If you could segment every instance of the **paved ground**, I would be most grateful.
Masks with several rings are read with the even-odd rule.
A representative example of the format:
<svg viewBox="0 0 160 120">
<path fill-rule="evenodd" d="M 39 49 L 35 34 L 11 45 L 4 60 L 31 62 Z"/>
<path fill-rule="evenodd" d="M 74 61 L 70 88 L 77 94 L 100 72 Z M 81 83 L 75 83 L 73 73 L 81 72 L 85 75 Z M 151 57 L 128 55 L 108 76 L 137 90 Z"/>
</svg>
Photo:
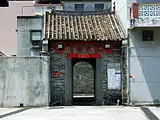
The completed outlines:
<svg viewBox="0 0 160 120">
<path fill-rule="evenodd" d="M 0 115 L 1 115 L 15 111 L 19 110 L 21 108 L 0 108 Z"/>
<path fill-rule="evenodd" d="M 160 119 L 160 107 L 148 107 L 156 116 Z"/>
<path fill-rule="evenodd" d="M 95 106 L 73 106 L 69 107 L 61 107 L 43 108 L 35 108 L 29 109 L 24 111 L 7 117 L 1 118 L 1 120 L 147 120 L 145 116 L 139 107 L 109 107 L 103 106 L 105 107 Z M 0 109 L 1 112 L 4 109 Z M 160 113 L 159 111 L 158 115 Z"/>
</svg>

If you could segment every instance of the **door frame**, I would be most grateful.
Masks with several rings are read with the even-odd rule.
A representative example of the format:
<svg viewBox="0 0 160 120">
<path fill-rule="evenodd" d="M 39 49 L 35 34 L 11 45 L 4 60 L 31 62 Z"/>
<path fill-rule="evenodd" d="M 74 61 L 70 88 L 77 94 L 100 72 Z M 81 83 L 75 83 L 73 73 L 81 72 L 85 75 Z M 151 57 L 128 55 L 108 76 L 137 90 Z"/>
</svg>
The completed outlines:
<svg viewBox="0 0 160 120">
<path fill-rule="evenodd" d="M 95 90 L 96 92 L 95 88 L 95 84 L 96 74 L 96 59 L 91 59 L 85 58 L 87 59 L 83 58 L 85 59 L 81 58 L 75 58 L 77 59 L 73 59 L 71 60 L 72 68 L 72 100 L 73 100 L 73 96 L 74 92 L 73 94 L 74 90 L 73 92 L 74 84 L 73 85 L 74 81 L 74 77 L 73 79 L 74 75 L 74 71 L 73 71 L 76 64 L 80 62 L 85 62 L 91 65 L 94 72 L 94 101 L 95 103 L 96 94 Z M 72 101 L 72 102 L 73 102 L 74 101 Z"/>
<path fill-rule="evenodd" d="M 72 69 L 73 71 L 72 59 L 68 58 L 66 58 L 65 69 L 66 72 L 65 77 L 65 105 L 72 105 L 73 92 L 72 88 L 73 88 L 72 82 L 73 84 L 73 74 Z M 95 66 L 95 83 L 94 81 L 95 87 L 95 92 L 94 90 L 95 96 L 94 95 L 95 99 L 95 105 L 102 105 L 103 101 L 102 85 L 101 80 L 102 62 L 101 58 L 97 58 L 99 59 L 95 59 L 95 65 L 94 65 L 92 66 L 94 70 L 94 66 Z M 89 61 L 88 63 L 90 63 L 92 65 Z"/>
</svg>

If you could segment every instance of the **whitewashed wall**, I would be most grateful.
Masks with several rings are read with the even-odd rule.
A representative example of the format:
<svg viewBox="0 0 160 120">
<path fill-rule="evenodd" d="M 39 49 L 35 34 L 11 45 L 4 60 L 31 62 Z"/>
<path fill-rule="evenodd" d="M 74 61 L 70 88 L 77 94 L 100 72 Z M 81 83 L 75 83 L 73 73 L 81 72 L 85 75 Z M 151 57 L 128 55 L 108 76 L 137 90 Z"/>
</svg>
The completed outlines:
<svg viewBox="0 0 160 120">
<path fill-rule="evenodd" d="M 148 29 L 154 29 L 154 41 L 142 41 L 142 28 L 137 29 L 129 32 L 130 44 L 131 49 L 130 50 L 130 74 L 134 77 L 134 81 L 133 79 L 130 79 L 131 84 L 130 85 L 130 91 L 131 103 L 140 104 L 145 104 L 160 103 L 160 93 L 159 95 L 160 87 L 160 72 L 159 74 L 160 68 L 160 33 L 159 35 L 160 28 L 145 28 Z"/>
<path fill-rule="evenodd" d="M 48 61 L 46 58 L 40 57 L 0 57 L 0 103 L 0 107 L 16 107 L 20 105 L 21 103 L 25 106 L 47 106 L 49 102 L 48 95 L 49 97 L 49 93 L 48 82 L 49 84 L 48 77 Z"/>
</svg>

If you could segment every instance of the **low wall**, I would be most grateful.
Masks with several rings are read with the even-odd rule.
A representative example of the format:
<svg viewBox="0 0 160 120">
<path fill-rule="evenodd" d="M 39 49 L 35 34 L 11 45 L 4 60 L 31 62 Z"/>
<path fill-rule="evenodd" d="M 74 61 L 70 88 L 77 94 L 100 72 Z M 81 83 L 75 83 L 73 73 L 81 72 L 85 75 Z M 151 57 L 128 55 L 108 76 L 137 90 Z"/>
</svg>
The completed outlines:
<svg viewBox="0 0 160 120">
<path fill-rule="evenodd" d="M 48 66 L 49 60 L 48 62 L 47 58 L 41 57 L 0 57 L 0 107 L 15 107 L 20 105 L 21 103 L 25 106 L 47 106 L 49 102 L 49 97 L 48 73 Z"/>
</svg>

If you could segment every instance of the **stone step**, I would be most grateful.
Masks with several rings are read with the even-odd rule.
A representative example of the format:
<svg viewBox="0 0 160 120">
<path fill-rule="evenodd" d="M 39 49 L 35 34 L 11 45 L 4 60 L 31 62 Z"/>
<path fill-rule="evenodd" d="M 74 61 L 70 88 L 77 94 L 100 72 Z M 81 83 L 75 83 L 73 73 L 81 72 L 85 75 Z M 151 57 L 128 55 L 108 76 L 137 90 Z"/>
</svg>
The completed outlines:
<svg viewBox="0 0 160 120">
<path fill-rule="evenodd" d="M 95 105 L 95 98 L 93 97 L 75 97 L 77 98 L 73 98 L 73 105 L 77 105 L 84 106 L 82 105 L 86 106 L 90 106 Z"/>
</svg>

